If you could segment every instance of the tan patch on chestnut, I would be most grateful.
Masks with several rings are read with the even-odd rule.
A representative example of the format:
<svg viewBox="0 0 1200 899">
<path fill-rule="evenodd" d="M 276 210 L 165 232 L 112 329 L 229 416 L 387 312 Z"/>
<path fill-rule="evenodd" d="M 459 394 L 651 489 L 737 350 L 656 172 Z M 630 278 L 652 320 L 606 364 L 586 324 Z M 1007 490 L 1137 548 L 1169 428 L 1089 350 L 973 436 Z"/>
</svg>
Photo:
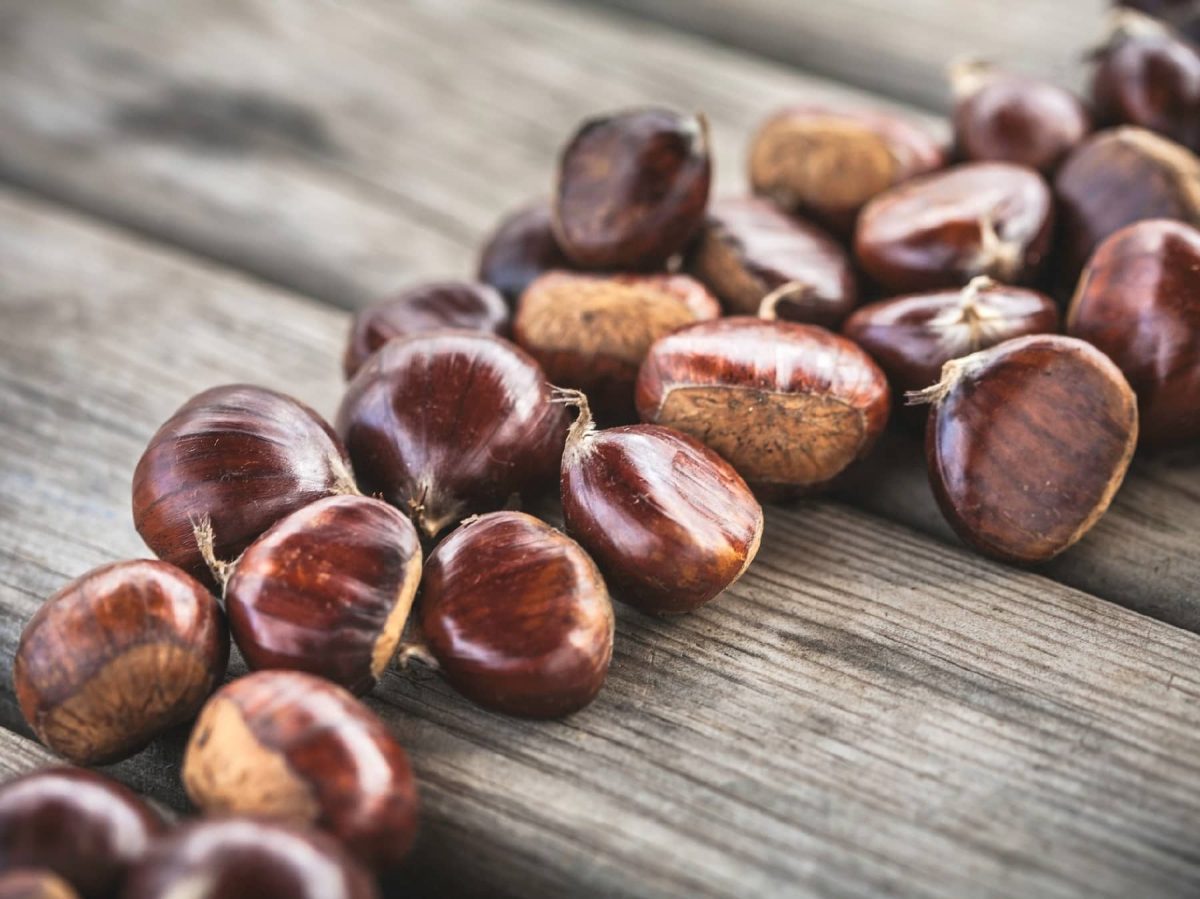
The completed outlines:
<svg viewBox="0 0 1200 899">
<path fill-rule="evenodd" d="M 372 652 L 371 673 L 376 679 L 380 678 L 394 657 L 410 614 L 420 581 L 422 572 L 422 560 L 420 554 L 412 556 L 405 566 L 405 574 L 396 597 L 396 601 L 388 615 L 381 632 L 374 644 Z"/>
</svg>

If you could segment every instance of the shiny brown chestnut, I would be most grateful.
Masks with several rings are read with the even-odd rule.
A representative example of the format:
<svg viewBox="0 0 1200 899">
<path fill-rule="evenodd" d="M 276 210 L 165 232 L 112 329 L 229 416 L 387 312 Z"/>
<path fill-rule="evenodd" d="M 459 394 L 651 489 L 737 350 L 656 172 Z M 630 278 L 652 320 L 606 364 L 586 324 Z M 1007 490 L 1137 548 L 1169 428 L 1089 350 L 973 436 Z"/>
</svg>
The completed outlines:
<svg viewBox="0 0 1200 899">
<path fill-rule="evenodd" d="M 1200 159 L 1184 147 L 1147 130 L 1130 126 L 1099 132 L 1083 142 L 1066 160 L 1055 177 L 1054 187 L 1061 221 L 1062 276 L 1072 285 L 1097 245 L 1112 233 L 1138 220 L 1168 217 L 1200 226 Z"/>
<path fill-rule="evenodd" d="M 643 424 L 596 430 L 585 396 L 568 390 L 562 396 L 579 410 L 566 442 L 561 471 L 561 492 L 566 530 L 590 553 L 619 599 L 648 613 L 679 613 L 691 611 L 719 595 L 743 574 L 758 552 L 763 526 L 763 510 L 743 479 L 728 462 L 690 436 L 663 426 Z"/>
<path fill-rule="evenodd" d="M 230 644 L 224 618 L 215 598 L 199 582 L 174 566 L 159 561 L 141 560 L 104 565 L 75 579 L 47 600 L 25 627 L 14 658 L 13 683 L 24 716 L 39 738 L 56 752 L 79 764 L 109 763 L 132 755 L 165 730 L 192 719 L 224 676 Z"/>
<path fill-rule="evenodd" d="M 811 491 L 827 485 L 870 450 L 887 423 L 891 398 L 885 374 L 859 346 L 820 327 L 745 317 L 732 317 L 687 327 L 654 343 L 638 376 L 636 402 L 642 421 L 669 426 L 695 437 L 726 459 L 758 491 L 769 496 Z"/>
<path fill-rule="evenodd" d="M 1103 353 L 1083 341 L 1058 335 L 1035 335 L 1015 339 L 946 364 L 939 383 L 910 397 L 911 401 L 932 403 L 926 434 L 926 450 L 931 485 L 944 516 L 963 540 L 983 553 L 1007 561 L 1025 564 L 1051 559 L 1080 540 L 1104 513 L 1121 483 L 1134 452 L 1138 428 L 1135 396 L 1119 370 Z"/>
<path fill-rule="evenodd" d="M 368 356 L 389 339 L 444 329 L 460 329 L 505 335 L 509 327 L 509 310 L 502 295 L 493 287 L 484 283 L 451 280 L 425 283 L 409 288 L 394 298 L 362 310 L 354 317 L 343 362 L 346 378 L 352 377 Z"/>
<path fill-rule="evenodd" d="M 99 774 L 78 768 L 53 767 L 26 774 L 0 785 L 0 865 L 2 869 L 28 868 L 51 872 L 69 883 L 84 899 L 106 899 L 114 894 L 130 867 L 141 859 L 154 839 L 166 828 L 160 816 L 129 789 Z"/>
<path fill-rule="evenodd" d="M 820 228 L 782 212 L 769 203 L 757 198 L 725 198 L 713 203 L 704 225 L 687 258 L 687 270 L 712 290 L 730 313 L 755 315 L 836 327 L 857 303 L 857 287 L 851 263 L 844 249 Z"/>
<path fill-rule="evenodd" d="M 417 793 L 407 754 L 375 714 L 341 687 L 304 672 L 272 670 L 255 672 L 223 686 L 203 709 L 190 738 L 183 762 L 182 779 L 190 799 L 205 812 L 260 816 L 301 826 L 313 825 L 332 832 L 350 852 L 376 870 L 395 867 L 409 851 L 417 828 Z"/>
<path fill-rule="evenodd" d="M 79 894 L 63 879 L 48 871 L 32 869 L 13 869 L 0 874 L 0 899 L 79 899 Z"/>
<path fill-rule="evenodd" d="M 465 516 L 502 505 L 511 494 L 535 489 L 546 483 L 557 470 L 566 431 L 564 409 L 550 402 L 550 389 L 537 362 L 513 344 L 492 335 L 463 332 L 436 332 L 390 341 L 371 357 L 350 383 L 337 415 L 337 425 L 356 467 L 364 492 L 381 497 L 412 516 L 420 532 L 429 539 Z"/>
<path fill-rule="evenodd" d="M 1091 117 L 1081 101 L 1072 92 L 1051 83 L 1005 71 L 981 60 L 967 60 L 952 65 L 949 73 L 955 100 L 953 120 L 958 153 L 967 160 L 1009 162 L 1035 169 L 1045 174 L 1052 173 L 1062 160 L 1092 129 Z"/>
<path fill-rule="evenodd" d="M 754 193 L 768 198 L 783 211 L 809 215 L 840 234 L 850 233 L 859 210 L 876 195 L 915 176 L 930 172 L 945 165 L 945 149 L 930 135 L 896 115 L 880 111 L 837 109 L 803 104 L 784 109 L 771 116 L 756 132 L 749 147 L 749 178 Z"/>
<path fill-rule="evenodd" d="M 961 285 L 982 274 L 1010 283 L 1027 283 L 1036 278 L 1048 257 L 1053 233 L 1053 204 L 1049 186 L 1033 169 L 1002 162 L 978 162 L 959 165 L 938 173 L 913 179 L 875 198 L 861 211 L 855 236 L 855 253 L 860 265 L 876 282 L 893 291 L 922 291 Z"/>
<path fill-rule="evenodd" d="M 523 207 L 505 216 L 488 239 L 481 252 L 477 274 L 479 280 L 498 289 L 513 308 L 527 286 L 540 275 L 551 270 L 571 269 L 571 263 L 559 247 L 553 231 L 551 202 L 542 200 Z"/>
<path fill-rule="evenodd" d="M 664 109 L 647 107 L 584 120 L 560 156 L 553 210 L 553 224 L 556 241 L 570 260 L 585 269 L 656 269 L 684 247 L 702 222 L 711 180 L 708 127 L 703 115 L 688 116 Z"/>
<path fill-rule="evenodd" d="M 584 390 L 605 421 L 629 421 L 637 419 L 633 404 L 633 388 L 639 366 L 651 344 L 659 337 L 693 322 L 717 318 L 721 311 L 719 303 L 702 284 L 685 275 L 649 274 L 601 275 L 556 271 L 538 277 L 522 295 L 514 323 L 514 340 L 539 362 L 550 383 Z"/>
<path fill-rule="evenodd" d="M 1146 220 L 1129 226 L 1108 237 L 1100 246 L 1085 269 L 1068 314 L 1067 332 L 1096 346 L 1117 364 L 1138 396 L 1141 441 L 1147 446 L 1168 447 L 1200 442 L 1200 230 L 1173 220 Z"/>
<path fill-rule="evenodd" d="M 372 689 L 395 655 L 421 578 L 422 554 L 417 532 L 408 517 L 382 501 L 360 496 L 339 496 L 322 499 L 282 519 L 251 545 L 227 571 L 224 592 L 232 635 L 250 669 L 284 668 L 314 673 L 361 695 Z"/>
<path fill-rule="evenodd" d="M 612 653 L 614 618 L 609 594 L 594 562 L 575 541 L 526 513 L 496 512 L 468 521 L 445 538 L 428 560 L 419 609 L 422 635 L 446 679 L 457 691 L 486 709 L 523 717 L 550 718 L 565 716 L 586 706 L 598 693 L 606 677 Z"/>
<path fill-rule="evenodd" d="M 121 899 L 327 899 L 378 899 L 380 893 L 371 875 L 333 839 L 325 834 L 262 819 L 230 817 L 187 823 L 155 843 L 139 863 L 131 871 L 122 890 Z"/>
<path fill-rule="evenodd" d="M 133 517 L 136 528 L 154 554 L 208 584 L 216 585 L 194 537 L 194 524 L 203 518 L 211 522 L 215 537 L 215 551 L 219 558 L 234 559 L 258 536 L 280 518 L 326 495 L 356 492 L 345 453 L 332 429 L 309 406 L 275 391 L 248 385 L 229 385 L 210 389 L 190 399 L 156 432 L 137 465 L 133 480 Z"/>
</svg>

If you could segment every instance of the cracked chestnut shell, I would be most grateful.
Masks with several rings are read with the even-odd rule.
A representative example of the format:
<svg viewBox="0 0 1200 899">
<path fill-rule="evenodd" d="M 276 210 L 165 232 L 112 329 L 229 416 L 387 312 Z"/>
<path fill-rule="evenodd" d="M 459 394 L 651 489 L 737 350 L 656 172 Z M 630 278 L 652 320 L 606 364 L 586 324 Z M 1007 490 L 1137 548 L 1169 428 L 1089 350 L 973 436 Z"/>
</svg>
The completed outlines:
<svg viewBox="0 0 1200 899">
<path fill-rule="evenodd" d="M 821 228 L 781 212 L 767 201 L 756 198 L 726 198 L 713 203 L 700 234 L 688 256 L 687 270 L 712 290 L 730 313 L 755 315 L 836 327 L 857 304 L 857 287 L 851 263 L 844 249 Z"/>
<path fill-rule="evenodd" d="M 425 283 L 409 288 L 394 298 L 359 311 L 354 319 L 343 361 L 344 374 L 351 378 L 368 356 L 392 338 L 446 329 L 460 329 L 505 335 L 509 326 L 509 310 L 502 295 L 491 285 L 468 281 L 452 280 Z"/>
<path fill-rule="evenodd" d="M 227 684 L 212 697 L 198 718 L 183 759 L 182 779 L 190 799 L 205 812 L 238 813 L 283 821 L 298 826 L 313 825 L 331 832 L 354 855 L 376 870 L 397 866 L 409 850 L 417 828 L 417 793 L 407 754 L 378 717 L 343 688 L 315 676 L 297 671 L 258 671 Z"/>
<path fill-rule="evenodd" d="M 709 194 L 711 171 L 707 121 L 701 115 L 683 115 L 667 109 L 646 108 L 591 118 L 583 122 L 560 155 L 553 211 L 553 227 L 558 244 L 573 264 L 590 269 L 652 269 L 660 267 L 673 255 L 683 249 L 701 223 Z"/>
<path fill-rule="evenodd" d="M 809 215 L 840 234 L 850 233 L 859 210 L 873 197 L 910 178 L 933 171 L 945 165 L 945 150 L 932 136 L 898 116 L 880 111 L 832 109 L 814 105 L 798 105 L 781 110 L 765 121 L 751 141 L 748 154 L 750 182 L 754 193 L 767 198 L 783 211 Z"/>
<path fill-rule="evenodd" d="M 203 585 L 179 569 L 159 561 L 140 560 L 115 563 L 97 568 L 70 582 L 43 604 L 24 629 L 14 658 L 13 683 L 24 716 L 43 743 L 75 763 L 92 765 L 116 761 L 136 753 L 161 733 L 192 718 L 224 676 L 229 650 L 227 628 L 217 601 Z"/>
<path fill-rule="evenodd" d="M 338 412 L 337 423 L 358 473 L 363 492 L 379 496 L 412 516 L 420 534 L 429 539 L 465 516 L 502 505 L 511 495 L 543 487 L 557 470 L 566 431 L 565 411 L 550 402 L 550 390 L 540 367 L 528 354 L 499 336 L 462 332 L 437 332 L 390 341 L 371 357 L 351 381 Z"/>
<path fill-rule="evenodd" d="M 479 259 L 477 276 L 480 281 L 490 284 L 502 293 L 510 306 L 514 307 L 525 289 L 540 275 L 551 270 L 571 268 L 571 264 L 559 246 L 553 232 L 551 203 L 547 200 L 540 200 L 506 215 L 484 245 Z"/>
<path fill-rule="evenodd" d="M 250 546 L 233 566 L 224 591 L 232 634 L 250 669 L 284 668 L 317 674 L 361 695 L 372 689 L 395 655 L 422 573 L 422 553 L 416 529 L 405 515 L 382 501 L 360 496 L 337 496 L 318 501 L 281 520 Z"/>
<path fill-rule="evenodd" d="M 266 820 L 232 817 L 187 823 L 156 842 L 130 874 L 121 893 L 121 899 L 307 899 L 378 899 L 380 893 L 372 877 L 333 839 L 324 834 Z"/>
<path fill-rule="evenodd" d="M 652 347 L 639 374 L 636 397 L 639 414 L 644 422 L 666 425 L 693 436 L 725 458 L 756 490 L 771 496 L 812 491 L 828 484 L 871 449 L 887 422 L 891 397 L 885 376 L 876 363 L 857 345 L 820 327 L 743 317 L 733 317 L 694 325 L 660 339 Z"/>
<path fill-rule="evenodd" d="M 130 867 L 143 857 L 151 843 L 165 828 L 161 817 L 128 788 L 97 773 L 77 768 L 53 767 L 26 774 L 0 785 L 0 861 L 4 868 L 28 868 L 51 872 L 66 882 L 85 899 L 107 899 L 115 893 Z"/>
<path fill-rule="evenodd" d="M 702 284 L 685 275 L 649 274 L 600 275 L 557 271 L 540 276 L 522 295 L 514 324 L 514 336 L 519 345 L 537 360 L 551 384 L 583 390 L 606 421 L 634 421 L 633 389 L 639 367 L 651 344 L 659 337 L 693 322 L 717 318 L 721 312 L 719 303 Z"/>
<path fill-rule="evenodd" d="M 1067 332 L 1096 346 L 1117 364 L 1138 396 L 1141 440 L 1147 445 L 1161 448 L 1200 442 L 1200 231 L 1183 223 L 1166 220 L 1148 220 L 1131 225 L 1106 238 L 1086 267 L 1068 313 Z"/>
<path fill-rule="evenodd" d="M 961 285 L 982 274 L 1010 283 L 1027 283 L 1036 278 L 1047 258 L 1053 234 L 1053 203 L 1049 187 L 1034 170 L 1008 163 L 982 162 L 957 165 L 944 171 L 911 180 L 873 199 L 860 215 L 855 236 L 855 252 L 861 268 L 877 282 L 892 291 L 922 291 Z"/>
<path fill-rule="evenodd" d="M 465 523 L 444 539 L 428 560 L 419 609 L 421 632 L 447 681 L 459 692 L 482 707 L 507 714 L 533 718 L 556 718 L 575 712 L 591 702 L 603 684 L 611 660 L 614 625 L 613 609 L 605 584 L 594 562 L 575 541 L 526 513 L 497 511 Z"/>
<path fill-rule="evenodd" d="M 0 899 L 79 899 L 79 894 L 63 879 L 48 871 L 29 869 L 11 869 L 0 875 Z"/>
<path fill-rule="evenodd" d="M 194 523 L 206 519 L 212 523 L 217 557 L 235 559 L 257 537 L 282 517 L 309 503 L 332 494 L 354 492 L 354 483 L 344 451 L 332 429 L 309 406 L 275 391 L 248 385 L 227 385 L 206 390 L 189 400 L 156 432 L 138 463 L 133 478 L 133 519 L 139 533 L 154 554 L 213 587 L 215 583 L 194 537 Z"/>
<path fill-rule="evenodd" d="M 909 398 L 933 405 L 927 424 L 926 449 L 931 486 L 946 519 L 965 542 L 995 558 L 1023 564 L 1047 561 L 1079 541 L 1104 513 L 1123 480 L 1136 445 L 1138 426 L 1135 396 L 1119 370 L 1103 353 L 1082 340 L 1056 335 L 1036 335 L 1015 339 L 946 364 L 940 383 Z"/>
</svg>

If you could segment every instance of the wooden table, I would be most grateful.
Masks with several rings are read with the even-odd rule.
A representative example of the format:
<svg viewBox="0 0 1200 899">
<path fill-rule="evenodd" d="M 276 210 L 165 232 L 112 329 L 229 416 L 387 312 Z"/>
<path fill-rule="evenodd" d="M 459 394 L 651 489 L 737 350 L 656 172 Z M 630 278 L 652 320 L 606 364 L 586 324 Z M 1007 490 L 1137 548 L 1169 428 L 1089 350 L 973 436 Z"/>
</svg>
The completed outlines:
<svg viewBox="0 0 1200 899">
<path fill-rule="evenodd" d="M 391 673 L 369 700 L 411 750 L 423 791 L 424 831 L 396 895 L 1188 896 L 1200 891 L 1200 554 L 1200 466 L 1194 456 L 1140 462 L 1099 528 L 1053 566 L 1025 572 L 978 559 L 943 531 L 910 444 L 888 444 L 866 482 L 844 496 L 770 510 L 760 559 L 724 600 L 682 620 L 654 621 L 622 607 L 611 679 L 595 705 L 563 722 L 533 723 L 492 716 L 462 701 L 435 677 Z M 648 101 L 707 111 L 713 123 L 721 189 L 742 190 L 743 141 L 755 121 L 780 102 L 814 96 L 850 103 L 886 102 L 627 16 L 579 4 L 474 1 L 128 0 L 4 0 L 0 7 L 0 709 L 3 772 L 44 764 L 50 756 L 30 742 L 12 697 L 9 665 L 23 622 L 63 581 L 107 560 L 145 555 L 128 514 L 131 469 L 153 429 L 189 395 L 214 384 L 245 380 L 287 390 L 331 414 L 341 389 L 338 360 L 351 309 L 422 276 L 470 274 L 480 238 L 505 209 L 547 190 L 556 147 L 584 113 Z M 184 807 L 176 770 L 181 734 L 112 769 L 115 775 L 172 807 Z"/>
</svg>

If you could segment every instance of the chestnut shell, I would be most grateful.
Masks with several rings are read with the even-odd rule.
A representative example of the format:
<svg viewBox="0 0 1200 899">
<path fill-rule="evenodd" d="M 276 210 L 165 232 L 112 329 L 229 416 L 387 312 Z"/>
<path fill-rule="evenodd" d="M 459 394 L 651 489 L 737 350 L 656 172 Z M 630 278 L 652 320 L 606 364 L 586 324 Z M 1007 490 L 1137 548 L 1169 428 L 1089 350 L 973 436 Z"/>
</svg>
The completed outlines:
<svg viewBox="0 0 1200 899">
<path fill-rule="evenodd" d="M 477 276 L 480 281 L 487 283 L 498 289 L 511 306 L 515 306 L 527 286 L 540 275 L 550 270 L 571 268 L 571 263 L 559 247 L 553 232 L 552 209 L 549 200 L 541 200 L 514 211 L 503 218 L 485 244 L 480 255 Z"/>
</svg>

